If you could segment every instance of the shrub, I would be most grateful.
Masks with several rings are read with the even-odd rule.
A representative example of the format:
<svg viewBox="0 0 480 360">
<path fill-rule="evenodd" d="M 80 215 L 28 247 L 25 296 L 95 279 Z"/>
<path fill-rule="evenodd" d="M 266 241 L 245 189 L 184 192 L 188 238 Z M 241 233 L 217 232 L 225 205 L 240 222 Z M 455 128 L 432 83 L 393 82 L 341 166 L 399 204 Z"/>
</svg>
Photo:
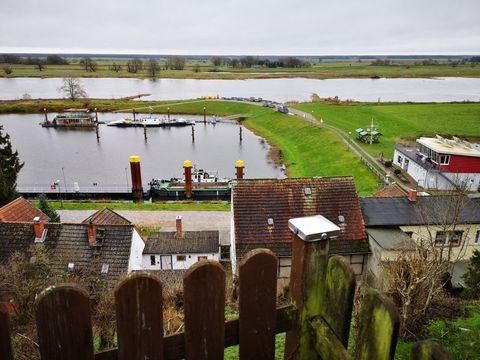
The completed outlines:
<svg viewBox="0 0 480 360">
<path fill-rule="evenodd" d="M 392 161 L 390 160 L 386 160 L 384 164 L 386 168 L 388 168 L 392 167 Z"/>
</svg>

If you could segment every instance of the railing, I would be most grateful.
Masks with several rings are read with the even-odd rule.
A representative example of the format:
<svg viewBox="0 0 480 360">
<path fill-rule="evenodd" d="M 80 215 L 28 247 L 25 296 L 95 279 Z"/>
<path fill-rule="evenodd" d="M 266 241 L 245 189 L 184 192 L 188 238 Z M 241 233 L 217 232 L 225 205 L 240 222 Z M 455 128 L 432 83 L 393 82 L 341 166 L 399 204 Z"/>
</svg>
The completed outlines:
<svg viewBox="0 0 480 360">
<path fill-rule="evenodd" d="M 184 278 L 184 299 L 185 333 L 168 336 L 163 335 L 162 283 L 155 275 L 133 273 L 118 284 L 114 292 L 118 342 L 118 348 L 94 354 L 90 301 L 88 293 L 76 285 L 61 285 L 48 288 L 39 295 L 36 301 L 36 321 L 41 358 L 51 360 L 95 360 L 194 359 L 223 359 L 225 347 L 239 344 L 239 359 L 275 359 L 275 334 L 287 331 L 285 359 L 393 359 L 399 324 L 396 309 L 379 292 L 369 291 L 363 301 L 359 323 L 359 333 L 354 350 L 350 353 L 347 348 L 355 287 L 355 277 L 349 264 L 341 257 L 328 257 L 328 240 L 308 243 L 294 236 L 291 286 L 293 305 L 276 309 L 277 258 L 268 250 L 259 249 L 249 252 L 239 265 L 239 319 L 225 322 L 225 271 L 219 263 L 212 261 L 200 262 L 190 268 Z M 412 359 L 450 359 L 438 345 L 428 342 L 418 344 L 414 347 Z M 7 313 L 0 311 L 0 359 L 12 360 Z"/>
<path fill-rule="evenodd" d="M 26 184 L 24 185 L 17 185 L 16 189 L 18 193 L 34 193 L 43 194 L 41 193 L 50 194 L 64 194 L 87 193 L 91 194 L 100 193 L 100 194 L 107 193 L 131 193 L 132 191 L 131 187 L 124 186 L 118 185 L 94 186 L 81 186 L 77 187 L 71 186 L 53 186 L 50 184 Z"/>
</svg>

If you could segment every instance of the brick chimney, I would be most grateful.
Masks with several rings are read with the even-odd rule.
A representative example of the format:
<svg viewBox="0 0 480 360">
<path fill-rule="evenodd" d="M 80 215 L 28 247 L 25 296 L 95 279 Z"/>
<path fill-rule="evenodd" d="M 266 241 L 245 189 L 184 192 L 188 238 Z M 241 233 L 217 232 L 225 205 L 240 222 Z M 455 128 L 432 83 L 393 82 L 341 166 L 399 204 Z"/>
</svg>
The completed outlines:
<svg viewBox="0 0 480 360">
<path fill-rule="evenodd" d="M 33 227 L 34 225 L 34 230 L 36 241 L 43 241 L 44 225 L 44 223 L 38 216 L 33 218 L 33 223 L 34 221 Z"/>
<path fill-rule="evenodd" d="M 182 238 L 183 236 L 182 221 L 182 217 L 180 216 L 176 216 L 176 237 L 178 238 Z"/>
<path fill-rule="evenodd" d="M 408 196 L 408 200 L 412 202 L 415 202 L 417 199 L 417 191 L 413 189 L 410 189 Z"/>
<path fill-rule="evenodd" d="M 88 237 L 89 245 L 91 246 L 95 246 L 96 244 L 96 227 L 90 220 L 87 231 L 88 233 Z"/>
</svg>

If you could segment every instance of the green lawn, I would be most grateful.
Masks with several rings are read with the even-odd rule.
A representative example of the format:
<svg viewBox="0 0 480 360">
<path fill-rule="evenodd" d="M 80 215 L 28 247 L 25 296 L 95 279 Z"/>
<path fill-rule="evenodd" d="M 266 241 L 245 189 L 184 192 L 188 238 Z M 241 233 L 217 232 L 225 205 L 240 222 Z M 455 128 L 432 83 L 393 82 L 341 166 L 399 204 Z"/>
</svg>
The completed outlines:
<svg viewBox="0 0 480 360">
<path fill-rule="evenodd" d="M 352 137 L 356 136 L 355 129 L 369 127 L 371 120 L 378 125 L 378 130 L 383 133 L 379 144 L 363 145 L 372 155 L 377 156 L 382 152 L 389 157 L 393 156 L 394 146 L 396 141 L 413 142 L 418 136 L 428 136 L 433 137 L 437 134 L 447 136 L 455 135 L 468 138 L 476 141 L 480 141 L 480 103 L 415 104 L 367 104 L 359 103 L 335 105 L 323 103 L 304 103 L 294 107 L 313 114 L 318 119 L 322 118 L 325 122 L 352 133 Z"/>
</svg>

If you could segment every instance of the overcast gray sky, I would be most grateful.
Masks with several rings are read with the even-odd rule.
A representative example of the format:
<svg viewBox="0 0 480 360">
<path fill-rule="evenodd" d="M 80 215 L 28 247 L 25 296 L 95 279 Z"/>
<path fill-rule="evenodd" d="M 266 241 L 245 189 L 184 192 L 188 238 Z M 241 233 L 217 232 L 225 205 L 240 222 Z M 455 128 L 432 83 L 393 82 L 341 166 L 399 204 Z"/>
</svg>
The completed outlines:
<svg viewBox="0 0 480 360">
<path fill-rule="evenodd" d="M 277 55 L 380 54 L 480 54 L 480 0 L 263 0 L 46 0 L 0 0 L 0 52 L 121 53 L 172 54 L 190 55 L 199 54 Z"/>
</svg>

